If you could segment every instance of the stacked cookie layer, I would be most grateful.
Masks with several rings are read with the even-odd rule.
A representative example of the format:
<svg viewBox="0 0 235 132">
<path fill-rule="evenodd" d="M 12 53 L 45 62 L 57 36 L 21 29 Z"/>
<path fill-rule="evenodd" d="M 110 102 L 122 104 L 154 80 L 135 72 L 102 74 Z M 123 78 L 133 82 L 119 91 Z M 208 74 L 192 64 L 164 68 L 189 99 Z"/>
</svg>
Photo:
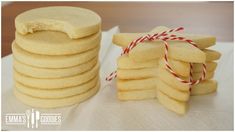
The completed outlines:
<svg viewBox="0 0 235 132">
<path fill-rule="evenodd" d="M 128 55 L 123 55 L 118 58 L 118 62 L 117 77 L 118 98 L 121 100 L 135 100 L 150 99 L 155 98 L 157 69 L 158 62 L 155 60 L 148 61 L 144 62 L 136 62 L 131 59 Z"/>
<path fill-rule="evenodd" d="M 75 7 L 46 7 L 44 8 L 39 8 L 27 11 L 17 16 L 15 20 L 16 29 L 15 40 L 12 44 L 12 48 L 14 59 L 14 72 L 15 86 L 14 93 L 19 100 L 26 104 L 34 107 L 49 108 L 61 107 L 81 102 L 93 96 L 98 90 L 100 86 L 99 77 L 99 67 L 98 56 L 100 47 L 101 33 L 100 25 L 101 23 L 100 17 L 95 13 L 89 10 Z"/>
<path fill-rule="evenodd" d="M 208 79 L 210 79 L 213 77 L 213 73 L 216 67 L 216 63 L 211 61 L 218 59 L 220 55 L 218 52 L 206 49 L 207 48 L 215 44 L 215 37 L 211 36 L 194 35 L 173 33 L 180 37 L 185 37 L 192 40 L 196 42 L 198 49 L 186 42 L 178 41 L 168 41 L 169 46 L 168 55 L 168 63 L 172 69 L 181 79 L 189 81 L 190 79 L 190 63 L 194 64 L 193 65 L 193 79 L 195 80 L 200 78 L 202 73 L 202 63 L 207 63 L 207 69 L 206 80 L 205 80 L 197 85 L 193 85 L 191 93 L 190 90 L 191 86 L 189 84 L 179 81 L 166 67 L 166 63 L 164 58 L 165 48 L 163 42 L 157 40 L 153 42 L 143 42 L 137 46 L 126 55 L 130 59 L 127 61 L 131 62 L 134 67 L 138 67 L 140 69 L 133 70 L 133 67 L 127 70 L 122 69 L 129 67 L 127 62 L 120 64 L 120 60 L 125 57 L 119 57 L 118 62 L 117 79 L 118 77 L 117 85 L 118 89 L 118 93 L 119 99 L 123 100 L 124 97 L 126 100 L 155 98 L 168 109 L 169 109 L 179 114 L 184 114 L 187 109 L 187 103 L 190 97 L 190 94 L 194 95 L 197 94 L 205 94 L 214 91 L 216 82 Z M 114 35 L 112 42 L 120 46 L 125 47 L 129 44 L 134 40 L 148 33 L 122 33 Z M 146 89 L 150 87 L 150 85 L 153 90 L 155 86 L 155 91 L 148 92 L 148 94 L 135 93 L 130 90 L 129 89 L 130 86 L 141 89 Z M 158 33 L 170 30 L 166 27 L 155 27 L 151 32 Z M 125 94 L 127 97 L 120 96 L 123 89 L 128 89 L 129 93 L 133 92 L 132 95 Z M 139 79 L 134 81 L 130 80 L 120 81 L 120 77 L 122 79 Z M 146 64 L 153 64 L 154 62 L 154 66 L 150 67 Z M 128 77 L 129 78 L 124 78 L 124 75 Z M 205 86 L 207 90 L 203 89 Z M 145 97 L 143 98 L 143 94 Z"/>
<path fill-rule="evenodd" d="M 207 94 L 216 91 L 217 87 L 217 81 L 213 79 L 215 72 L 215 71 L 217 67 L 217 63 L 216 61 L 220 59 L 221 54 L 217 51 L 209 49 L 202 49 L 202 50 L 206 55 L 206 79 L 198 84 L 193 86 L 192 85 L 191 91 L 191 95 L 198 95 Z M 202 68 L 203 70 L 203 66 L 202 64 L 194 63 L 193 66 L 193 77 L 194 79 L 198 79 L 203 73 Z"/>
</svg>

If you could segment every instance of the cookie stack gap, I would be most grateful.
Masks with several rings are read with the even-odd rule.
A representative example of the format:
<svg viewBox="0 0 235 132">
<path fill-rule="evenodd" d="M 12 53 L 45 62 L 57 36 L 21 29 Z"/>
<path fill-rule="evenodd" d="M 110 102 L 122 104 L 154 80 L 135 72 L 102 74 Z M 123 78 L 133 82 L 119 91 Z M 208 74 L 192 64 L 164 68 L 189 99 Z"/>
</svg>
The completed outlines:
<svg viewBox="0 0 235 132">
<path fill-rule="evenodd" d="M 49 7 L 37 8 L 22 13 L 16 17 L 15 22 L 16 30 L 15 35 L 15 39 L 12 44 L 14 75 L 15 84 L 14 93 L 19 100 L 26 104 L 34 107 L 47 108 L 53 108 L 66 106 L 82 102 L 96 94 L 100 87 L 99 74 L 99 62 L 98 58 L 101 38 L 101 19 L 97 14 L 89 10 L 77 7 L 59 6 L 53 6 Z"/>
</svg>

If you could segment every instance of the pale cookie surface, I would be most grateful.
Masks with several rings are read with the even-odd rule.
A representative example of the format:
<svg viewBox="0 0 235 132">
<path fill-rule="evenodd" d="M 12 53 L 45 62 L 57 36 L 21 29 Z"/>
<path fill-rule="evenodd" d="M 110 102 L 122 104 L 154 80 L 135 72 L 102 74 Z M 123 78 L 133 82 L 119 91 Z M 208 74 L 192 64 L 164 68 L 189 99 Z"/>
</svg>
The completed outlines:
<svg viewBox="0 0 235 132">
<path fill-rule="evenodd" d="M 169 33 L 170 35 L 173 34 L 177 35 L 177 37 L 183 37 L 187 39 L 191 40 L 196 44 L 198 48 L 202 49 L 213 46 L 213 44 L 214 46 L 216 42 L 216 38 L 215 36 L 207 35 L 203 35 L 191 34 L 179 32 L 175 32 L 173 33 Z M 161 31 L 160 32 L 171 30 L 170 29 L 170 28 L 163 26 L 160 26 L 156 27 L 152 30 L 151 31 L 152 33 L 157 32 Z"/>
<path fill-rule="evenodd" d="M 160 80 L 158 80 L 157 83 L 157 89 L 159 90 L 166 95 L 176 100 L 181 101 L 187 101 L 189 100 L 190 92 L 188 91 L 180 91 L 174 88 L 173 88 L 164 82 Z"/>
<path fill-rule="evenodd" d="M 129 52 L 129 57 L 134 61 L 139 62 L 143 62 L 159 59 L 163 57 L 164 55 L 164 45 L 162 44 L 156 44 L 153 42 L 145 42 L 138 45 Z"/>
<path fill-rule="evenodd" d="M 25 104 L 33 107 L 40 108 L 54 108 L 67 106 L 83 102 L 84 101 L 95 95 L 99 89 L 100 85 L 98 82 L 97 85 L 93 88 L 92 88 L 85 92 L 81 94 L 79 94 L 72 96 L 64 98 L 54 99 L 39 98 L 30 96 L 22 93 L 20 92 L 15 88 L 14 89 L 14 93 L 17 98 Z"/>
<path fill-rule="evenodd" d="M 15 70 L 14 71 L 14 79 L 19 82 L 27 86 L 32 87 L 44 89 L 54 89 L 70 87 L 76 86 L 84 83 L 87 82 L 93 78 L 98 74 L 99 74 L 99 64 L 97 63 L 92 69 L 84 73 L 68 77 L 60 78 L 49 79 L 35 78 L 31 77 L 21 74 Z"/>
<path fill-rule="evenodd" d="M 149 68 L 156 67 L 158 64 L 159 59 L 158 61 L 157 59 L 144 62 L 136 62 L 131 59 L 126 53 L 125 55 L 123 55 L 119 57 L 118 56 L 117 62 L 118 68 L 123 69 L 134 69 Z"/>
<path fill-rule="evenodd" d="M 205 80 L 203 81 L 198 84 L 193 86 L 191 90 L 191 95 L 199 95 L 208 94 L 216 91 L 217 89 L 217 82 L 214 80 Z"/>
<path fill-rule="evenodd" d="M 24 35 L 28 33 L 33 33 L 37 31 L 45 30 L 60 31 L 66 33 L 70 38 L 74 39 L 81 38 L 87 36 L 88 36 L 97 32 L 100 30 L 101 23 L 101 19 L 99 15 L 92 11 L 87 9 L 75 7 L 65 6 L 52 6 L 50 7 L 46 7 L 38 8 L 26 11 L 18 15 L 15 19 L 15 23 L 16 31 Z"/>
<path fill-rule="evenodd" d="M 221 57 L 221 53 L 220 53 L 217 51 L 208 49 L 204 49 L 202 50 L 206 55 L 206 61 L 212 61 L 217 60 Z"/>
<path fill-rule="evenodd" d="M 168 109 L 178 114 L 185 114 L 188 106 L 186 105 L 188 105 L 187 102 L 183 102 L 175 100 L 166 95 L 160 91 L 157 91 L 157 98 L 160 103 Z"/>
<path fill-rule="evenodd" d="M 158 26 L 153 29 L 148 33 L 119 33 L 114 35 L 112 40 L 114 44 L 124 47 L 126 47 L 134 40 L 138 38 L 147 34 L 160 33 L 164 31 L 167 31 L 171 29 L 163 26 Z M 173 33 L 171 34 L 175 34 L 180 37 L 185 37 L 185 38 L 193 40 L 200 49 L 203 49 L 211 46 L 215 44 L 216 40 L 217 39 L 213 36 L 207 35 L 199 35 L 187 34 L 177 33 Z"/>
<path fill-rule="evenodd" d="M 187 62 L 185 62 L 177 60 L 172 59 L 168 59 L 168 62 L 174 72 L 175 72 L 179 75 L 181 76 L 188 77 L 190 74 L 190 64 Z M 163 58 L 159 60 L 159 67 L 164 68 L 166 68 L 165 62 L 164 58 Z"/>
<path fill-rule="evenodd" d="M 13 54 L 15 58 L 16 59 L 21 62 L 32 66 L 46 68 L 62 68 L 75 66 L 80 64 L 85 63 L 89 60 L 97 56 L 98 56 L 99 48 L 100 47 L 97 47 L 83 53 L 76 54 L 70 55 L 62 55 L 58 56 L 44 55 L 36 54 L 28 52 L 19 47 L 15 42 L 13 42 L 12 47 Z"/>
<path fill-rule="evenodd" d="M 204 52 L 197 48 L 185 42 L 168 42 L 169 46 L 168 54 L 169 58 L 173 58 L 173 59 L 182 61 L 186 62 L 199 63 L 204 63 L 206 59 L 206 56 Z M 160 41 L 156 41 L 152 42 L 143 42 L 143 43 L 138 45 L 129 52 L 129 57 L 135 61 L 145 61 L 154 59 L 158 58 L 162 58 L 164 55 L 165 48 L 164 47 L 164 42 Z"/>
<path fill-rule="evenodd" d="M 156 82 L 157 78 L 148 78 L 144 79 L 130 80 L 125 80 L 117 79 L 117 89 L 120 91 L 137 90 L 153 89 L 156 88 Z"/>
<path fill-rule="evenodd" d="M 145 78 L 156 77 L 157 75 L 157 67 L 155 68 L 150 68 L 136 69 L 132 70 L 122 69 L 117 69 L 117 78 L 122 79 L 141 79 Z"/>
<path fill-rule="evenodd" d="M 159 68 L 158 71 L 158 78 L 160 79 L 167 84 L 173 88 L 175 88 L 182 91 L 189 91 L 189 85 L 185 83 L 180 82 L 178 79 L 169 72 L 165 69 Z M 188 78 L 186 78 L 180 77 L 185 80 L 189 80 L 189 76 Z"/>
<path fill-rule="evenodd" d="M 30 52 L 38 54 L 49 55 L 67 55 L 71 54 L 80 53 L 96 47 L 100 44 L 101 36 L 101 32 L 99 32 L 93 35 L 84 38 L 78 39 L 70 39 L 65 33 L 52 31 L 39 31 L 41 32 L 36 32 L 32 34 L 24 35 L 22 35 L 16 32 L 15 35 L 15 42 L 23 49 Z"/>
<path fill-rule="evenodd" d="M 215 70 L 217 66 L 217 62 L 206 62 L 206 71 L 211 72 L 215 71 Z M 193 68 L 193 72 L 202 72 L 203 70 L 203 64 L 199 63 L 194 63 L 192 64 Z"/>
<path fill-rule="evenodd" d="M 197 80 L 201 78 L 203 73 L 201 72 L 196 72 L 192 73 L 192 76 L 194 80 Z M 210 79 L 214 77 L 214 71 L 210 72 L 206 72 L 205 80 L 206 79 Z"/>
<path fill-rule="evenodd" d="M 156 89 L 151 89 L 147 90 L 138 90 L 122 91 L 118 91 L 117 93 L 118 99 L 124 101 L 135 100 L 139 100 L 152 99 L 156 97 Z"/>
<path fill-rule="evenodd" d="M 43 98 L 54 99 L 59 98 L 63 98 L 79 94 L 83 93 L 94 87 L 95 87 L 99 80 L 99 77 L 97 76 L 90 81 L 77 86 L 65 88 L 57 89 L 40 89 L 26 86 L 20 83 L 15 81 L 15 86 L 17 90 L 24 94 L 29 95 L 34 97 Z"/>
<path fill-rule="evenodd" d="M 29 64 L 24 64 L 15 59 L 13 59 L 13 63 L 14 63 L 13 67 L 20 73 L 25 75 L 37 78 L 58 78 L 72 76 L 78 74 L 80 74 L 87 71 L 91 69 L 95 66 L 98 60 L 98 58 L 96 57 L 94 58 L 93 58 L 87 62 L 82 64 L 71 67 L 65 68 L 43 68 L 27 65 Z"/>
</svg>

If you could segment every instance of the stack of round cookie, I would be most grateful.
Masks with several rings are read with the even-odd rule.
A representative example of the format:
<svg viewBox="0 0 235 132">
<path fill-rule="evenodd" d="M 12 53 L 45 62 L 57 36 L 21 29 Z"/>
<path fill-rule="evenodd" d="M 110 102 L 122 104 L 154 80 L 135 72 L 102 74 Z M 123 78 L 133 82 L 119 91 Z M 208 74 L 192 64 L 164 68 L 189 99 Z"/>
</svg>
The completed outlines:
<svg viewBox="0 0 235 132">
<path fill-rule="evenodd" d="M 15 20 L 16 31 L 15 35 L 15 39 L 12 44 L 12 48 L 14 59 L 14 72 L 15 86 L 14 93 L 18 99 L 28 105 L 36 107 L 47 108 L 52 108 L 70 105 L 83 101 L 94 95 L 98 90 L 100 85 L 99 80 L 99 68 L 98 55 L 100 47 L 101 33 L 101 19 L 97 14 L 89 10 L 75 7 L 57 6 L 40 8 L 27 11 L 17 16 Z"/>
</svg>

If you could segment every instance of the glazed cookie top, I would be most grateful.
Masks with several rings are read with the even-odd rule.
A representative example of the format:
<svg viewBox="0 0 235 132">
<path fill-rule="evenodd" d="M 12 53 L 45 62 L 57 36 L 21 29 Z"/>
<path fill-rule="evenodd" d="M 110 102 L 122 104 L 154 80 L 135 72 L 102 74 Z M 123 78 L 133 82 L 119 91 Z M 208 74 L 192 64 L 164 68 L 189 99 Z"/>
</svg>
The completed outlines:
<svg viewBox="0 0 235 132">
<path fill-rule="evenodd" d="M 101 23 L 101 19 L 99 15 L 92 11 L 87 9 L 75 7 L 63 6 L 49 6 L 51 7 L 46 7 L 38 8 L 26 11 L 20 14 L 16 17 L 15 22 L 16 31 L 24 35 L 38 31 L 45 30 L 60 31 L 65 33 L 72 39 L 82 38 L 83 37 L 88 36 L 97 32 L 100 30 Z"/>
</svg>

